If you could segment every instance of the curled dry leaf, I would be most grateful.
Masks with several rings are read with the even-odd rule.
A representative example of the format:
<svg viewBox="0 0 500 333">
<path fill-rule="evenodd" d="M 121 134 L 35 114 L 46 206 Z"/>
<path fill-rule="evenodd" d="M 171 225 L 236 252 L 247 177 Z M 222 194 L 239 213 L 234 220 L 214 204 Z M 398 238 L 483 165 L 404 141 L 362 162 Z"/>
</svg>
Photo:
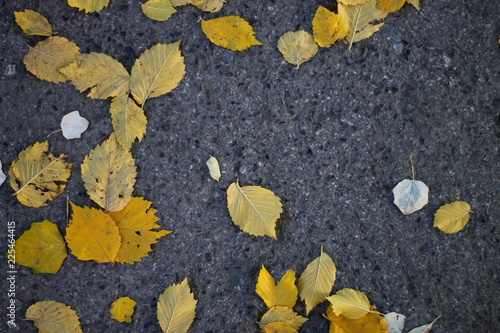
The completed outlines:
<svg viewBox="0 0 500 333">
<path fill-rule="evenodd" d="M 378 2 L 378 7 L 382 10 L 386 11 L 388 13 L 392 13 L 398 10 L 405 4 L 406 0 L 377 0 Z"/>
<path fill-rule="evenodd" d="M 196 315 L 196 309 L 197 301 L 190 289 L 187 278 L 186 278 L 179 284 L 173 284 L 165 289 L 164 293 L 160 294 L 157 306 L 157 317 L 160 325 L 163 332 L 168 333 L 182 333 L 187 332 Z"/>
<path fill-rule="evenodd" d="M 112 119 L 113 128 L 118 142 L 127 150 L 130 150 L 135 140 L 141 141 L 147 129 L 147 119 L 142 108 L 137 105 L 127 94 L 122 96 L 114 97 L 111 103 L 110 112 Z"/>
<path fill-rule="evenodd" d="M 437 320 L 442 316 L 440 314 L 432 323 L 420 326 L 413 329 L 409 332 L 407 333 L 430 333 L 432 327 Z"/>
<path fill-rule="evenodd" d="M 75 310 L 65 304 L 54 301 L 40 301 L 30 306 L 26 312 L 26 320 L 31 320 L 35 326 L 39 329 L 39 333 L 63 332 L 72 333 L 82 333 L 78 316 Z"/>
<path fill-rule="evenodd" d="M 53 34 L 51 25 L 47 19 L 44 16 L 37 12 L 32 10 L 27 9 L 24 11 L 14 12 L 15 16 L 16 23 L 21 27 L 25 34 L 30 35 L 50 36 Z"/>
<path fill-rule="evenodd" d="M 384 316 L 381 314 L 375 311 L 373 306 L 369 306 L 371 311 L 362 317 L 358 319 L 350 319 L 344 316 L 340 315 L 336 315 L 333 309 L 331 304 L 327 310 L 327 317 L 331 322 L 330 329 L 330 333 L 359 333 L 363 332 L 376 333 L 388 333 L 387 330 L 388 325 L 384 320 Z"/>
<path fill-rule="evenodd" d="M 219 181 L 220 177 L 221 177 L 221 173 L 218 160 L 215 157 L 211 156 L 210 157 L 206 163 L 209 170 L 209 173 L 211 177 L 217 181 Z"/>
<path fill-rule="evenodd" d="M 0 185 L 1 185 L 5 182 L 6 178 L 6 174 L 3 172 L 2 163 L 0 160 Z"/>
<path fill-rule="evenodd" d="M 89 123 L 87 119 L 80 116 L 79 111 L 74 111 L 67 114 L 63 117 L 61 121 L 61 125 L 62 133 L 65 138 L 69 140 L 71 139 L 80 138 L 82 133 L 87 130 Z"/>
<path fill-rule="evenodd" d="M 264 330 L 267 325 L 271 323 L 275 323 L 279 322 L 287 325 L 281 325 L 288 328 L 292 328 L 298 330 L 308 319 L 299 315 L 290 308 L 286 306 L 275 306 L 268 310 L 263 316 L 259 322 L 259 326 Z"/>
<path fill-rule="evenodd" d="M 176 11 L 170 0 L 149 0 L 141 5 L 141 9 L 146 16 L 154 20 L 159 21 L 165 21 L 169 19 Z"/>
<path fill-rule="evenodd" d="M 394 199 L 394 204 L 399 208 L 402 213 L 406 215 L 410 214 L 419 210 L 428 203 L 428 195 L 429 189 L 426 184 L 420 181 L 405 179 L 397 184 L 393 189 Z"/>
<path fill-rule="evenodd" d="M 242 51 L 254 45 L 260 45 L 262 44 L 255 38 L 253 29 L 247 21 L 238 16 L 228 16 L 200 22 L 203 31 L 209 40 L 216 45 L 235 51 Z"/>
<path fill-rule="evenodd" d="M 405 316 L 394 312 L 390 312 L 392 313 L 389 313 L 384 316 L 384 320 L 387 324 L 388 326 L 387 331 L 388 329 L 388 333 L 402 333 L 404 326 L 405 320 Z"/>
<path fill-rule="evenodd" d="M 455 201 L 455 202 L 441 206 L 436 212 L 434 218 L 434 227 L 438 228 L 442 231 L 446 233 L 455 233 L 462 230 L 466 226 L 470 219 L 470 214 L 473 212 L 470 206 L 467 202 L 461 201 Z"/>
<path fill-rule="evenodd" d="M 336 315 L 341 315 L 347 318 L 352 319 L 358 319 L 362 317 L 371 311 L 371 306 L 367 296 L 363 293 L 359 291 L 349 288 L 345 288 L 340 290 L 334 295 L 326 298 L 332 304 L 332 308 Z"/>
<path fill-rule="evenodd" d="M 313 30 L 313 36 L 318 45 L 322 47 L 329 47 L 339 40 L 345 38 L 349 30 L 346 22 L 343 17 L 330 11 L 324 7 L 320 6 L 316 12 L 312 22 Z"/>
<path fill-rule="evenodd" d="M 271 308 L 275 306 L 286 306 L 292 309 L 296 303 L 298 295 L 298 290 L 295 284 L 295 272 L 292 270 L 288 270 L 283 276 L 277 286 L 272 275 L 268 272 L 266 268 L 262 265 L 259 275 L 256 287 L 256 292 L 263 300 L 268 308 Z"/>
<path fill-rule="evenodd" d="M 286 61 L 293 65 L 297 65 L 297 69 L 303 63 L 311 59 L 316 54 L 318 50 L 318 46 L 311 35 L 308 32 L 301 30 L 297 31 L 292 31 L 288 32 L 281 36 L 278 42 L 278 48 L 284 57 Z"/>
<path fill-rule="evenodd" d="M 134 312 L 134 308 L 137 302 L 132 299 L 128 297 L 121 297 L 114 301 L 111 306 L 110 310 L 111 318 L 116 320 L 120 322 L 125 322 L 130 323 L 132 320 L 132 316 Z"/>
<path fill-rule="evenodd" d="M 70 6 L 78 8 L 79 10 L 83 10 L 87 13 L 95 12 L 99 12 L 100 11 L 109 4 L 109 0 L 68 0 L 68 3 Z"/>
</svg>

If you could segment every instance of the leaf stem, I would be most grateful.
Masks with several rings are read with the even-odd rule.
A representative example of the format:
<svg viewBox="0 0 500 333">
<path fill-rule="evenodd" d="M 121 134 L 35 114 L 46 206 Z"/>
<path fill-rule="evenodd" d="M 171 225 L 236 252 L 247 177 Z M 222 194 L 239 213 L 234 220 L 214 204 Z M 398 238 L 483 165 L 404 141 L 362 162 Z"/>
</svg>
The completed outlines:
<svg viewBox="0 0 500 333">
<path fill-rule="evenodd" d="M 410 161 L 412 172 L 412 180 L 415 180 L 415 172 L 413 160 L 412 155 L 410 155 Z"/>
</svg>

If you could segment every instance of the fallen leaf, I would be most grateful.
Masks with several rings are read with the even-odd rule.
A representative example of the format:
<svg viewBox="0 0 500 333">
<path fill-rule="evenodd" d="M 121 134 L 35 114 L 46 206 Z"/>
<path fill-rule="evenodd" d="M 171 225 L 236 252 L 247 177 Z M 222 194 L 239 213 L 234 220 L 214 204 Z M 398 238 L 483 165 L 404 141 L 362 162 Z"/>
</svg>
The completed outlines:
<svg viewBox="0 0 500 333">
<path fill-rule="evenodd" d="M 298 330 L 308 319 L 297 314 L 293 310 L 286 306 L 276 306 L 269 309 L 263 316 L 259 322 L 260 328 L 264 330 L 264 327 L 271 323 L 279 322 L 284 323 L 288 326 Z"/>
<path fill-rule="evenodd" d="M 406 0 L 377 0 L 378 2 L 378 7 L 382 10 L 386 11 L 388 13 L 392 13 L 398 10 L 405 4 Z"/>
<path fill-rule="evenodd" d="M 53 34 L 51 25 L 47 19 L 44 16 L 37 12 L 32 10 L 27 9 L 23 11 L 18 11 L 14 12 L 15 16 L 16 23 L 20 26 L 25 34 L 30 35 L 50 36 Z"/>
<path fill-rule="evenodd" d="M 6 178 L 6 174 L 3 171 L 2 167 L 2 163 L 0 160 L 0 185 L 1 185 L 5 182 Z"/>
<path fill-rule="evenodd" d="M 420 11 L 420 0 L 406 0 L 406 2 L 411 4 L 412 5 L 418 10 Z"/>
<path fill-rule="evenodd" d="M 29 47 L 29 52 L 24 58 L 24 63 L 26 66 L 27 70 L 40 79 L 55 83 L 58 83 L 67 81 L 67 77 L 59 71 L 75 60 L 80 56 L 79 47 L 74 43 L 63 37 L 53 36 L 40 42 L 34 47 Z"/>
<path fill-rule="evenodd" d="M 330 303 L 336 315 L 341 315 L 347 318 L 352 319 L 358 319 L 362 317 L 371 311 L 371 306 L 369 301 L 366 295 L 359 291 L 349 288 L 345 288 L 340 290 L 334 295 L 326 298 Z"/>
<path fill-rule="evenodd" d="M 258 186 L 248 186 L 240 187 L 237 181 L 230 185 L 227 191 L 228 209 L 233 222 L 243 231 L 256 236 L 269 236 L 276 239 L 276 233 L 275 228 L 276 222 L 282 212 L 282 205 L 279 198 L 271 191 Z"/>
<path fill-rule="evenodd" d="M 215 157 L 211 156 L 210 157 L 206 163 L 209 170 L 209 173 L 212 178 L 218 182 L 221 176 L 221 173 L 218 161 Z"/>
<path fill-rule="evenodd" d="M 428 203 L 428 195 L 429 189 L 424 182 L 414 180 L 404 179 L 395 186 L 393 190 L 394 198 L 394 204 L 399 208 L 402 213 L 406 215 L 410 214 L 419 210 Z"/>
<path fill-rule="evenodd" d="M 278 48 L 284 57 L 286 61 L 293 65 L 297 65 L 297 69 L 303 63 L 311 59 L 316 54 L 318 50 L 318 46 L 311 35 L 308 32 L 301 30 L 297 31 L 290 31 L 282 35 L 278 41 Z"/>
<path fill-rule="evenodd" d="M 201 26 L 203 31 L 209 40 L 216 45 L 235 51 L 242 51 L 254 45 L 263 45 L 254 37 L 254 30 L 248 22 L 239 16 L 227 16 L 201 22 Z"/>
<path fill-rule="evenodd" d="M 191 3 L 197 7 L 201 10 L 207 12 L 215 13 L 221 10 L 225 2 L 224 0 L 191 0 Z"/>
<path fill-rule="evenodd" d="M 470 206 L 467 202 L 461 201 L 455 201 L 455 202 L 441 206 L 436 212 L 434 216 L 434 227 L 438 228 L 442 231 L 449 234 L 451 233 L 455 233 L 462 230 L 466 226 L 470 219 L 470 214 L 473 212 Z"/>
<path fill-rule="evenodd" d="M 196 315 L 196 309 L 197 301 L 190 289 L 187 278 L 186 278 L 179 284 L 174 284 L 166 288 L 166 290 L 159 297 L 157 308 L 157 318 L 164 333 L 182 333 L 187 332 Z"/>
<path fill-rule="evenodd" d="M 284 322 L 273 322 L 265 325 L 263 328 L 264 333 L 295 333 L 299 331 L 294 326 Z"/>
<path fill-rule="evenodd" d="M 432 323 L 420 326 L 415 328 L 408 332 L 409 333 L 430 333 L 431 330 L 433 325 L 441 316 L 440 314 Z"/>
<path fill-rule="evenodd" d="M 176 7 L 182 6 L 185 5 L 189 4 L 192 2 L 189 0 L 170 0 L 173 6 Z"/>
<path fill-rule="evenodd" d="M 292 309 L 296 303 L 298 295 L 298 290 L 295 284 L 295 272 L 292 270 L 288 270 L 283 276 L 277 286 L 272 275 L 268 272 L 266 268 L 262 265 L 259 275 L 256 287 L 256 291 L 266 304 L 269 309 L 275 306 L 286 306 Z"/>
<path fill-rule="evenodd" d="M 141 5 L 141 9 L 146 16 L 154 20 L 161 21 L 165 21 L 169 19 L 176 11 L 170 0 L 150 0 Z"/>
<path fill-rule="evenodd" d="M 66 186 L 65 182 L 67 181 L 71 173 L 72 164 L 66 162 L 67 156 L 63 154 L 56 158 L 51 154 L 47 154 L 48 146 L 48 141 L 41 143 L 38 142 L 19 153 L 18 160 L 13 162 L 9 171 L 10 185 L 17 192 L 13 193 L 22 204 L 31 207 L 40 207 L 44 206 L 63 192 Z"/>
<path fill-rule="evenodd" d="M 356 6 L 357 5 L 362 5 L 366 3 L 371 0 L 338 0 L 339 3 L 346 5 Z"/>
<path fill-rule="evenodd" d="M 127 94 L 122 96 L 114 97 L 111 103 L 110 112 L 112 119 L 113 128 L 118 142 L 127 150 L 130 150 L 135 140 L 141 141 L 146 132 L 147 124 L 147 119 L 142 108 L 137 105 Z"/>
<path fill-rule="evenodd" d="M 79 111 L 74 111 L 67 114 L 63 117 L 61 121 L 61 125 L 62 133 L 65 138 L 69 140 L 71 139 L 80 138 L 82 133 L 87 130 L 89 123 L 87 119 L 80 116 Z"/>
<path fill-rule="evenodd" d="M 319 46 L 324 47 L 329 47 L 339 40 L 345 38 L 349 30 L 346 22 L 343 17 L 330 11 L 324 7 L 320 6 L 316 12 L 312 22 L 313 30 L 313 35 L 314 39 Z"/>
<path fill-rule="evenodd" d="M 39 333 L 51 333 L 55 332 L 76 333 L 82 333 L 78 316 L 75 310 L 65 304 L 54 301 L 40 301 L 30 306 L 26 312 L 26 320 L 31 320 L 35 326 L 39 329 Z"/>
<path fill-rule="evenodd" d="M 370 310 L 373 311 L 368 313 L 362 317 L 358 319 L 350 319 L 345 317 L 341 315 L 336 315 L 333 310 L 332 305 L 330 305 L 327 310 L 327 317 L 331 322 L 330 329 L 329 333 L 359 333 L 363 332 L 370 333 L 388 333 L 386 329 L 388 326 L 384 320 L 383 315 L 375 311 L 374 306 L 370 306 Z"/>
<path fill-rule="evenodd" d="M 70 6 L 78 8 L 79 10 L 83 10 L 87 13 L 95 12 L 99 12 L 100 11 L 109 4 L 109 0 L 68 0 L 68 3 Z"/>
<path fill-rule="evenodd" d="M 132 320 L 132 316 L 134 312 L 134 308 L 137 302 L 132 299 L 128 297 L 121 297 L 114 301 L 111 306 L 110 310 L 111 318 L 116 320 L 120 322 L 125 322 L 130 323 Z"/>
<path fill-rule="evenodd" d="M 388 326 L 387 331 L 388 329 L 388 333 L 402 333 L 404 327 L 405 317 L 404 315 L 393 312 L 389 313 L 384 316 L 384 320 L 387 324 Z"/>
</svg>

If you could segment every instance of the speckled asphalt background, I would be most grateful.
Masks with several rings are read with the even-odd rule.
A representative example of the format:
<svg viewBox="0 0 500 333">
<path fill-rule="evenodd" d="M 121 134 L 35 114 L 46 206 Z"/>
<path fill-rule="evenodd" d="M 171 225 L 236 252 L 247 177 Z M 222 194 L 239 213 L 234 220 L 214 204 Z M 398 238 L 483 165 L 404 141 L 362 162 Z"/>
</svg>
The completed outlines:
<svg viewBox="0 0 500 333">
<path fill-rule="evenodd" d="M 20 151 L 37 141 L 50 140 L 51 153 L 67 153 L 75 167 L 66 192 L 46 207 L 35 209 L 18 204 L 7 182 L 0 187 L 1 253 L 6 253 L 7 221 L 15 221 L 18 236 L 33 223 L 48 219 L 65 229 L 67 196 L 78 205 L 94 206 L 84 190 L 79 169 L 84 156 L 112 132 L 108 101 L 91 100 L 67 83 L 55 85 L 38 79 L 26 71 L 23 61 L 27 48 L 43 38 L 24 35 L 14 21 L 13 11 L 33 8 L 47 17 L 59 34 L 78 44 L 83 52 L 103 52 L 121 61 L 129 70 L 138 56 L 156 43 L 169 43 L 181 40 L 188 72 L 178 87 L 170 94 L 147 101 L 148 133 L 132 150 L 140 172 L 134 194 L 153 201 L 164 228 L 175 231 L 158 242 L 150 256 L 135 265 L 111 265 L 80 261 L 70 255 L 56 275 L 34 275 L 29 268 L 19 267 L 16 277 L 17 323 L 21 332 L 37 331 L 32 324 L 22 320 L 26 309 L 35 302 L 49 299 L 66 303 L 78 312 L 84 332 L 160 332 L 156 317 L 156 299 L 166 286 L 188 278 L 199 304 L 191 332 L 259 332 L 257 322 L 267 309 L 254 291 L 259 268 L 263 264 L 278 278 L 289 268 L 301 273 L 310 261 L 319 256 L 321 246 L 334 260 L 339 270 L 333 292 L 348 286 L 365 292 L 381 312 L 395 311 L 407 315 L 407 330 L 429 322 L 441 314 L 433 332 L 500 332 L 499 269 L 499 238 L 500 52 L 498 47 L 500 7 L 496 1 L 463 0 L 423 1 L 421 12 L 408 5 L 385 20 L 385 26 L 370 39 L 354 45 L 351 53 L 343 44 L 321 51 L 298 70 L 285 62 L 276 47 L 277 39 L 288 30 L 311 29 L 311 21 L 319 4 L 335 10 L 335 3 L 328 0 L 230 0 L 219 14 L 202 13 L 194 7 L 184 7 L 167 22 L 155 22 L 141 14 L 139 1 L 115 0 L 99 14 L 83 14 L 62 1 L 0 1 L 0 32 L 0 159 L 5 173 Z M 259 185 L 274 191 L 283 201 L 285 212 L 278 224 L 278 240 L 248 236 L 233 225 L 227 212 L 225 189 L 239 177 L 241 185 Z M 211 44 L 201 31 L 199 20 L 227 15 L 239 15 L 251 22 L 262 45 L 243 52 L 232 52 Z M 411 177 L 409 157 L 413 153 L 418 178 L 430 187 L 430 203 L 417 213 L 404 217 L 393 204 L 391 189 L 402 179 Z M 470 224 L 458 234 L 447 235 L 432 227 L 434 213 L 442 204 L 461 199 L 470 203 L 474 211 Z M 56 131 L 63 115 L 76 109 L 90 121 L 90 127 L 80 140 L 67 141 Z M 121 324 L 109 318 L 108 310 L 115 297 L 130 296 L 138 302 L 132 324 Z M 327 306 L 326 301 L 313 311 L 300 332 L 328 332 L 328 323 L 322 316 Z M 5 277 L 7 265 L 4 257 L 1 268 L 1 331 L 6 331 L 7 287 Z M 220 184 L 211 179 L 204 163 L 211 154 L 219 158 L 223 174 Z M 6 75 L 8 65 L 15 65 L 16 75 Z M 306 315 L 301 301 L 295 310 Z"/>
</svg>

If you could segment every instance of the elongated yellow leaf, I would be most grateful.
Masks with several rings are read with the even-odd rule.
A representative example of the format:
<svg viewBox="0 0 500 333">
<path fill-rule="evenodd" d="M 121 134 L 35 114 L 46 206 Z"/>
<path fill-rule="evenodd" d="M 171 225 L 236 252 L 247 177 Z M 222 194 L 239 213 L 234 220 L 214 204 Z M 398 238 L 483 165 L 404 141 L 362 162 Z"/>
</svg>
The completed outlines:
<svg viewBox="0 0 500 333">
<path fill-rule="evenodd" d="M 366 3 L 371 0 L 338 0 L 339 3 L 346 5 L 356 6 L 357 5 L 362 5 Z"/>
<path fill-rule="evenodd" d="M 154 20 L 161 21 L 165 21 L 169 19 L 176 11 L 172 4 L 170 0 L 150 0 L 141 5 L 141 9 L 145 15 Z"/>
<path fill-rule="evenodd" d="M 78 8 L 79 10 L 83 10 L 87 13 L 96 12 L 102 11 L 101 10 L 108 5 L 110 0 L 68 0 L 68 3 L 70 6 Z"/>
<path fill-rule="evenodd" d="M 215 157 L 211 156 L 210 157 L 206 163 L 209 170 L 210 176 L 218 182 L 221 176 L 221 173 L 218 160 Z"/>
<path fill-rule="evenodd" d="M 48 20 L 44 16 L 37 12 L 32 10 L 27 9 L 22 12 L 14 12 L 16 21 L 17 24 L 21 27 L 25 34 L 29 35 L 52 36 L 52 27 Z"/>
<path fill-rule="evenodd" d="M 131 149 L 132 145 L 136 139 L 141 141 L 146 131 L 147 125 L 147 119 L 142 108 L 140 108 L 128 95 L 124 95 L 113 98 L 110 109 L 114 131 L 118 142 L 127 150 Z"/>
<path fill-rule="evenodd" d="M 234 223 L 243 231 L 256 236 L 269 236 L 276 239 L 275 225 L 277 220 L 282 212 L 282 205 L 279 198 L 271 191 L 258 186 L 248 186 L 240 187 L 237 181 L 229 186 L 227 191 L 228 207 L 230 215 Z"/>
<path fill-rule="evenodd" d="M 54 301 L 40 301 L 30 306 L 26 312 L 26 320 L 31 320 L 35 326 L 39 329 L 39 333 L 52 333 L 56 332 L 75 333 L 82 333 L 78 316 L 72 308 L 62 303 Z"/>
<path fill-rule="evenodd" d="M 13 162 L 9 171 L 9 179 L 11 187 L 16 191 L 14 194 L 20 202 L 24 205 L 32 207 L 40 207 L 45 205 L 63 192 L 66 186 L 65 182 L 67 181 L 71 173 L 72 164 L 66 163 L 67 155 L 61 155 L 56 158 L 51 154 L 47 154 L 48 146 L 48 141 L 41 143 L 36 143 L 22 151 L 19 155 L 19 159 Z"/>
<path fill-rule="evenodd" d="M 121 297 L 114 301 L 111 306 L 110 310 L 111 318 L 116 320 L 120 322 L 125 322 L 130 323 L 132 320 L 132 316 L 134 312 L 134 308 L 137 302 L 132 299 L 128 297 Z"/>
<path fill-rule="evenodd" d="M 184 58 L 181 54 L 180 49 L 180 42 L 169 44 L 158 44 L 147 50 L 136 60 L 131 72 L 131 91 L 134 98 L 139 104 L 143 105 L 148 98 L 158 97 L 171 91 L 178 86 L 185 74 L 185 69 Z"/>
<path fill-rule="evenodd" d="M 281 36 L 278 42 L 278 48 L 284 57 L 286 61 L 293 65 L 297 65 L 297 69 L 303 63 L 311 59 L 316 54 L 318 50 L 318 46 L 311 35 L 307 32 L 302 30 L 294 31 L 295 32 L 290 31 Z"/>
<path fill-rule="evenodd" d="M 67 79 L 65 75 L 60 72 L 60 70 L 72 62 L 80 56 L 79 47 L 74 43 L 63 37 L 53 36 L 39 42 L 34 48 L 30 47 L 28 53 L 25 57 L 24 60 L 27 70 L 40 79 L 56 83 L 65 82 Z"/>
<path fill-rule="evenodd" d="M 455 201 L 455 202 L 443 205 L 436 212 L 434 218 L 434 227 L 438 228 L 442 231 L 446 233 L 455 233 L 462 230 L 470 220 L 470 214 L 473 212 L 470 206 L 467 202 L 461 201 Z"/>
<path fill-rule="evenodd" d="M 286 306 L 275 306 L 270 309 L 264 314 L 259 323 L 259 325 L 262 329 L 270 323 L 280 322 L 286 324 L 289 328 L 293 328 L 297 331 L 308 319 L 297 314 L 293 310 Z"/>
<path fill-rule="evenodd" d="M 316 12 L 312 22 L 313 30 L 313 36 L 318 45 L 322 47 L 329 47 L 337 41 L 345 38 L 349 30 L 346 22 L 343 17 L 330 11 L 324 7 L 320 6 Z"/>
<path fill-rule="evenodd" d="M 382 10 L 386 11 L 388 13 L 392 13 L 398 10 L 405 4 L 406 0 L 377 0 L 378 2 L 378 7 Z"/>
<path fill-rule="evenodd" d="M 226 1 L 224 0 L 191 0 L 190 2 L 201 10 L 207 12 L 215 13 L 221 10 L 223 6 Z"/>
<path fill-rule="evenodd" d="M 327 311 L 327 317 L 331 322 L 329 333 L 359 333 L 363 332 L 370 333 L 389 333 L 387 329 L 388 327 L 383 315 L 375 311 L 374 306 L 370 306 L 370 312 L 358 319 L 350 319 L 340 315 L 336 315 L 333 310 L 331 303 Z"/>
<path fill-rule="evenodd" d="M 115 212 L 124 208 L 131 198 L 136 179 L 137 172 L 134 160 L 131 153 L 123 148 L 117 141 L 113 133 L 109 138 L 92 150 L 85 158 L 81 166 L 82 178 L 85 187 L 91 199 L 107 211 Z"/>
<path fill-rule="evenodd" d="M 420 0 L 406 0 L 406 2 L 411 4 L 412 5 L 418 10 L 420 11 Z"/>
<path fill-rule="evenodd" d="M 349 288 L 345 288 L 340 290 L 334 295 L 326 298 L 331 304 L 334 311 L 336 315 L 341 315 L 347 318 L 352 319 L 358 319 L 362 317 L 371 311 L 371 306 L 367 296 L 363 293 L 359 291 Z"/>
<path fill-rule="evenodd" d="M 24 232 L 15 242 L 15 260 L 18 264 L 32 268 L 34 273 L 49 273 L 53 274 L 57 273 L 67 255 L 66 244 L 56 224 L 46 220 L 45 221 L 32 224 L 30 229 Z"/>
<path fill-rule="evenodd" d="M 275 280 L 272 276 L 262 264 L 256 287 L 256 292 L 265 302 L 268 308 L 271 308 L 275 306 L 286 306 L 293 309 L 297 300 L 298 294 L 298 290 L 295 284 L 295 272 L 292 270 L 288 270 L 283 276 L 278 285 L 275 284 Z"/>
<path fill-rule="evenodd" d="M 318 304 L 324 301 L 329 294 L 335 282 L 336 276 L 336 267 L 332 259 L 321 248 L 321 255 L 310 263 L 306 268 L 300 277 L 298 285 L 299 293 L 301 298 L 306 304 L 306 315 Z"/>
<path fill-rule="evenodd" d="M 238 16 L 228 16 L 214 19 L 200 22 L 203 31 L 209 40 L 216 45 L 235 51 L 242 51 L 254 45 L 261 45 L 261 43 L 255 38 L 253 29 L 247 21 Z"/>
<path fill-rule="evenodd" d="M 194 295 L 191 293 L 187 278 L 186 278 L 179 284 L 175 284 L 167 287 L 163 294 L 160 295 L 157 306 L 157 318 L 164 333 L 182 333 L 187 332 L 196 315 L 195 309 L 196 311 L 197 300 L 194 299 Z"/>
<path fill-rule="evenodd" d="M 419 210 L 428 203 L 428 197 L 429 189 L 426 184 L 420 181 L 405 179 L 397 184 L 393 189 L 394 199 L 394 204 L 399 208 L 402 213 L 406 215 L 410 214 Z"/>
</svg>

